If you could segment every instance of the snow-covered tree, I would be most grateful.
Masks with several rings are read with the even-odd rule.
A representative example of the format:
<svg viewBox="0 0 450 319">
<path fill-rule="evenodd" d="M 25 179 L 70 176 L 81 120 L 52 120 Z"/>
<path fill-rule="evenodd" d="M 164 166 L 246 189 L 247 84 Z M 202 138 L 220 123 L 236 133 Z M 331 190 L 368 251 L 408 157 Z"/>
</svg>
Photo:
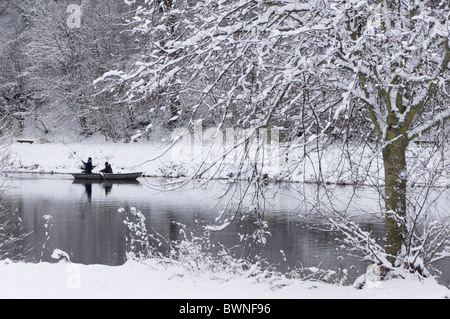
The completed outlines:
<svg viewBox="0 0 450 319">
<path fill-rule="evenodd" d="M 2 1 L 0 5 L 0 28 L 2 31 L 0 35 L 0 112 L 4 124 L 10 127 L 17 122 L 19 130 L 23 128 L 23 121 L 26 113 L 32 105 L 31 93 L 26 86 L 24 80 L 20 76 L 25 67 L 22 33 L 25 28 L 25 22 L 22 17 L 20 5 L 11 1 Z"/>
<path fill-rule="evenodd" d="M 408 174 L 407 170 L 406 151 L 411 140 L 445 121 L 450 115 L 448 99 L 450 51 L 449 46 L 449 7 L 446 3 L 435 4 L 431 1 L 402 1 L 363 3 L 342 2 L 333 10 L 331 18 L 334 23 L 328 43 L 333 51 L 327 61 L 333 71 L 341 71 L 343 75 L 335 78 L 345 92 L 343 106 L 350 102 L 350 98 L 355 99 L 365 105 L 382 143 L 385 179 L 386 220 L 386 252 L 395 259 L 407 237 L 406 223 L 407 187 Z M 437 96 L 438 92 L 442 93 L 448 101 L 430 107 L 431 100 Z"/>
<path fill-rule="evenodd" d="M 82 1 L 76 5 L 71 1 L 51 1 L 31 0 L 21 6 L 28 26 L 23 35 L 26 66 L 21 75 L 31 92 L 36 104 L 34 116 L 38 119 L 38 126 L 46 132 L 64 126 L 84 136 L 88 136 L 95 132 L 99 131 L 114 139 L 114 126 L 119 126 L 118 123 L 112 123 L 111 118 L 118 119 L 124 116 L 122 111 L 117 116 L 107 98 L 94 95 L 93 80 L 115 65 L 123 62 L 127 57 L 126 42 L 122 35 L 122 12 L 127 6 L 121 2 L 110 3 L 93 1 Z"/>
<path fill-rule="evenodd" d="M 348 136 L 351 128 L 366 142 L 376 141 L 382 156 L 384 167 L 384 191 L 386 235 L 386 245 L 376 253 L 384 255 L 391 265 L 406 263 L 404 255 L 411 234 L 407 224 L 407 187 L 408 175 L 406 153 L 412 140 L 433 129 L 440 128 L 449 117 L 450 7 L 446 1 L 422 0 L 394 1 L 380 0 L 312 0 L 308 1 L 288 0 L 265 1 L 259 0 L 238 0 L 234 1 L 200 0 L 161 1 L 153 0 L 139 6 L 131 23 L 137 38 L 145 37 L 142 55 L 133 68 L 105 73 L 101 80 L 111 80 L 113 87 L 125 87 L 123 99 L 130 102 L 150 97 L 164 97 L 166 101 L 177 101 L 176 114 L 171 113 L 167 118 L 185 119 L 193 127 L 196 119 L 216 124 L 223 130 L 226 126 L 261 128 L 282 125 L 288 127 L 291 137 L 302 135 L 306 144 L 332 137 Z M 440 227 L 443 242 L 447 242 L 449 237 L 448 226 Z"/>
</svg>

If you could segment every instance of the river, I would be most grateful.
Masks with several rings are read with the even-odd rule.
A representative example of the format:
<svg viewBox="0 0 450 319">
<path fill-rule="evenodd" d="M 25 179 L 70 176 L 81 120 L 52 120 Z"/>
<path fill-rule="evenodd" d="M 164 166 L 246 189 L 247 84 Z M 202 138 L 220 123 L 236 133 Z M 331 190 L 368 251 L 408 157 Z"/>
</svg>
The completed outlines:
<svg viewBox="0 0 450 319">
<path fill-rule="evenodd" d="M 121 207 L 128 211 L 134 206 L 145 215 L 147 230 L 169 240 L 178 240 L 191 231 L 197 236 L 203 235 L 204 226 L 215 224 L 216 219 L 225 208 L 225 202 L 216 200 L 227 187 L 227 182 L 219 182 L 213 186 L 195 187 L 191 184 L 169 192 L 159 190 L 154 186 L 160 184 L 160 180 L 144 178 L 132 183 L 105 183 L 101 182 L 87 183 L 75 181 L 70 175 L 13 175 L 6 179 L 3 205 L 7 210 L 16 211 L 22 220 L 23 231 L 30 234 L 25 238 L 21 253 L 29 262 L 57 262 L 50 256 L 55 248 L 68 252 L 73 263 L 119 265 L 126 263 L 126 230 L 123 213 L 117 212 Z M 242 236 L 254 234 L 254 220 L 246 217 L 253 198 L 244 203 L 233 222 L 222 230 L 208 234 L 210 243 L 221 244 L 240 256 L 244 253 L 262 260 L 276 270 L 286 271 L 301 267 L 315 267 L 339 272 L 343 268 L 348 269 L 351 281 L 365 272 L 365 265 L 358 256 L 342 246 L 334 233 L 324 231 L 321 219 L 312 212 L 306 211 L 303 206 L 304 200 L 316 196 L 315 185 L 272 184 L 267 186 L 263 220 L 267 223 L 265 245 L 252 244 L 249 248 L 241 243 Z M 361 188 L 354 197 L 355 211 L 375 212 L 379 210 L 378 193 L 369 188 Z M 384 230 L 383 220 L 369 214 L 359 221 L 363 228 L 372 231 L 375 237 L 382 238 Z M 437 265 L 443 273 L 439 280 L 443 284 L 450 286 L 450 262 L 445 261 Z M 347 189 L 340 188 L 335 199 L 346 197 Z M 447 190 L 446 199 L 450 198 Z M 187 231 L 181 231 L 183 226 Z"/>
</svg>

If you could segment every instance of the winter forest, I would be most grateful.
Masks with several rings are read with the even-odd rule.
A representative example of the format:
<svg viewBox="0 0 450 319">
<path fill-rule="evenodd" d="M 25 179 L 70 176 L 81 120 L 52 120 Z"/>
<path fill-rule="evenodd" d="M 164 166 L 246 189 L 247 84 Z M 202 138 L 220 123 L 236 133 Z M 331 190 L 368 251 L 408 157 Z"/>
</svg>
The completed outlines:
<svg viewBox="0 0 450 319">
<path fill-rule="evenodd" d="M 445 0 L 115 0 L 0 0 L 0 131 L 3 154 L 0 158 L 2 171 L 11 173 L 11 145 L 22 139 L 33 138 L 36 145 L 101 142 L 110 145 L 132 145 L 143 150 L 150 144 L 160 148 L 143 159 L 146 164 L 172 154 L 160 176 L 168 178 L 158 186 L 174 192 L 192 182 L 206 188 L 226 181 L 226 186 L 217 198 L 225 201 L 224 208 L 207 230 L 216 233 L 237 222 L 250 224 L 241 246 L 264 245 L 271 230 L 264 218 L 266 207 L 272 204 L 267 185 L 314 185 L 315 193 L 299 192 L 295 199 L 306 213 L 322 220 L 321 230 L 336 235 L 342 245 L 357 256 L 383 280 L 413 275 L 419 278 L 432 278 L 442 270 L 434 264 L 450 259 L 450 161 L 450 3 Z M 130 259 L 139 260 L 158 255 L 152 246 L 153 236 L 142 236 L 147 230 L 139 210 L 131 209 L 125 223 L 134 234 L 128 239 Z M 0 218 L 7 221 L 0 225 L 0 261 L 7 248 L 23 238 L 9 234 L 7 225 L 13 223 L 6 209 Z M 383 235 L 380 239 L 357 222 L 365 214 L 383 223 Z M 359 207 L 361 187 L 369 187 L 378 201 L 372 212 Z M 181 256 L 194 247 L 171 243 L 170 248 Z M 368 284 L 366 274 L 352 285 L 361 288 Z M 344 187 L 351 193 L 342 199 L 339 188 Z"/>
</svg>

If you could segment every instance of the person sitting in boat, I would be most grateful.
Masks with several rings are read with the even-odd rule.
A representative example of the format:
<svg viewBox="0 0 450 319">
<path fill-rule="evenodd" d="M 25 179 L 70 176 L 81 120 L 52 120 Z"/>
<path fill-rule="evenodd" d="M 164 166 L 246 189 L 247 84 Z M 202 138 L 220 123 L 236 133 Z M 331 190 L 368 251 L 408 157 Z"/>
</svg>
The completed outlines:
<svg viewBox="0 0 450 319">
<path fill-rule="evenodd" d="M 81 162 L 84 164 L 84 168 L 83 173 L 88 173 L 88 174 L 92 173 L 93 168 L 95 167 L 92 163 L 92 159 L 93 158 L 89 157 L 87 163 L 83 161 Z"/>
<path fill-rule="evenodd" d="M 105 168 L 99 171 L 102 173 L 113 173 L 113 171 L 111 166 L 112 165 L 107 162 L 105 162 Z"/>
</svg>

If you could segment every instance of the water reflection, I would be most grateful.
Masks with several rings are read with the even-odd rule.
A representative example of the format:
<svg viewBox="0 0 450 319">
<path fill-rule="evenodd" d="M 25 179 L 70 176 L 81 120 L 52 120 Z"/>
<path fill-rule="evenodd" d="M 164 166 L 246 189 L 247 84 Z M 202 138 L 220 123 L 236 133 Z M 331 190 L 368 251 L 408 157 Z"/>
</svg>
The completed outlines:
<svg viewBox="0 0 450 319">
<path fill-rule="evenodd" d="M 88 201 L 92 201 L 92 185 L 97 185 L 104 189 L 104 192 L 106 196 L 110 194 L 112 190 L 114 184 L 123 184 L 136 185 L 140 185 L 140 182 L 136 180 L 124 181 L 116 180 L 118 181 L 112 180 L 105 181 L 99 180 L 84 180 L 78 179 L 73 181 L 73 184 L 77 184 L 82 185 L 85 187 L 85 192 L 87 196 Z"/>
<path fill-rule="evenodd" d="M 96 264 L 119 265 L 126 261 L 126 245 L 125 240 L 126 230 L 123 223 L 124 216 L 117 212 L 122 207 L 128 212 L 132 206 L 138 208 L 146 218 L 147 229 L 171 240 L 183 240 L 183 233 L 180 225 L 186 225 L 187 229 L 201 233 L 204 225 L 214 224 L 217 217 L 224 208 L 224 204 L 215 200 L 223 191 L 220 186 L 205 188 L 185 188 L 170 193 L 154 191 L 138 181 L 126 182 L 81 181 L 54 176 L 56 177 L 31 178 L 23 177 L 9 181 L 12 187 L 5 198 L 5 207 L 19 213 L 23 222 L 25 232 L 31 233 L 26 239 L 25 245 L 32 250 L 23 251 L 31 261 L 52 261 L 51 254 L 55 248 L 62 249 L 70 255 L 72 261 L 85 264 Z M 222 231 L 211 233 L 211 241 L 216 244 L 220 243 L 239 256 L 243 254 L 258 256 L 280 270 L 288 270 L 300 265 L 307 267 L 317 266 L 323 269 L 336 270 L 338 257 L 344 257 L 342 267 L 349 269 L 353 278 L 363 273 L 366 265 L 356 256 L 342 248 L 336 240 L 336 234 L 319 230 L 320 221 L 312 217 L 305 218 L 298 200 L 299 196 L 314 196 L 315 189 L 302 186 L 301 190 L 276 184 L 273 189 L 268 189 L 267 197 L 272 205 L 264 212 L 264 220 L 267 224 L 267 245 L 242 245 L 241 238 L 252 233 L 255 228 L 255 220 L 248 218 L 246 212 L 241 212 L 236 215 L 233 223 Z M 361 189 L 361 202 L 356 204 L 362 209 L 368 211 L 375 210 L 379 206 L 377 195 L 370 189 Z M 381 239 L 384 234 L 384 225 L 379 219 L 369 218 L 361 221 L 362 226 Z M 53 224 L 47 241 L 44 219 L 44 215 L 52 215 Z M 450 274 L 446 273 L 442 280 L 450 285 Z M 449 268 L 447 263 L 441 269 L 445 270 Z M 337 193 L 337 197 L 342 197 L 344 193 Z M 249 207 L 249 202 L 243 206 Z"/>
</svg>

